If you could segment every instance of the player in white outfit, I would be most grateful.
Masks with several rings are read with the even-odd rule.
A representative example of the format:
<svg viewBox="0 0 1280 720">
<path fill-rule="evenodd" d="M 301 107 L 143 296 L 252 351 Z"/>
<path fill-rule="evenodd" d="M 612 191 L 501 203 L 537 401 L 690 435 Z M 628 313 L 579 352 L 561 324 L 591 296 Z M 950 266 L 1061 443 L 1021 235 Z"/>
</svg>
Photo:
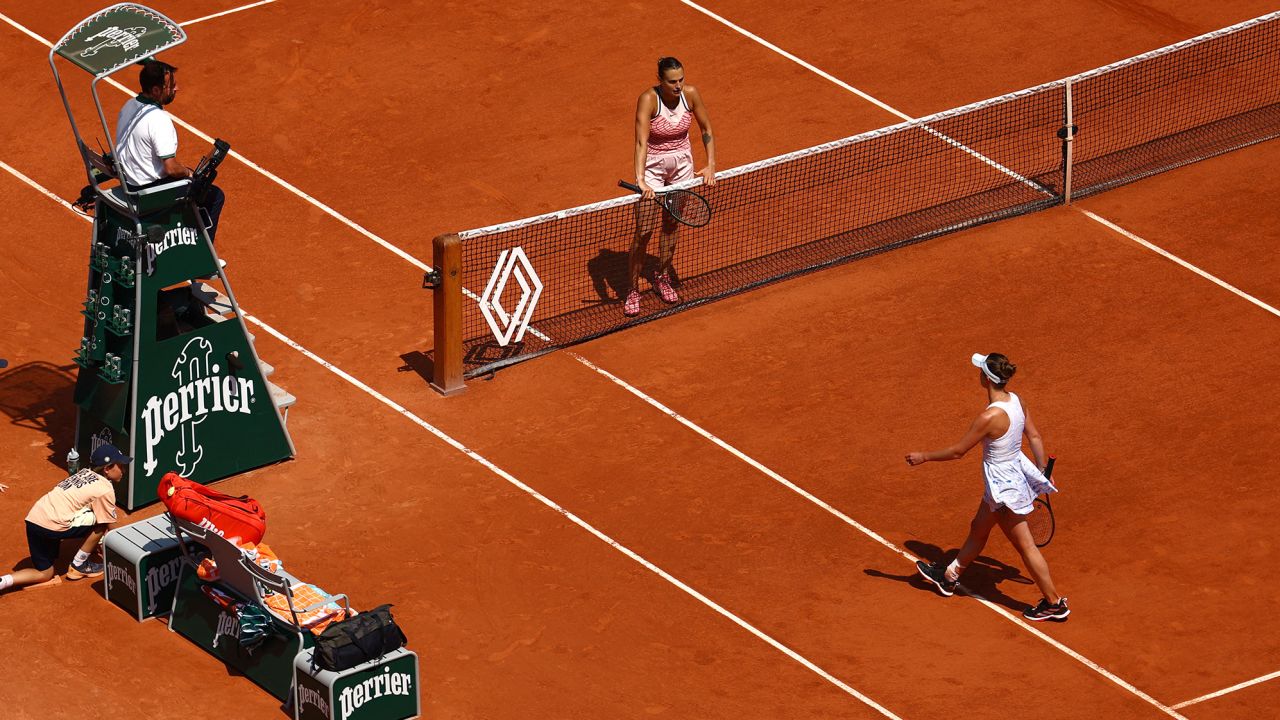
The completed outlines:
<svg viewBox="0 0 1280 720">
<path fill-rule="evenodd" d="M 1036 546 L 1025 519 L 1034 509 L 1036 495 L 1057 491 L 1041 471 L 1046 458 L 1043 440 L 1018 396 L 1004 389 L 1017 369 L 1003 354 L 993 353 L 988 355 L 975 354 L 970 361 L 980 369 L 980 381 L 987 394 L 989 403 L 960 441 L 942 450 L 910 453 L 906 456 L 907 464 L 914 466 L 929 461 L 958 460 L 981 441 L 983 447 L 984 495 L 970 526 L 969 535 L 955 559 L 948 565 L 917 562 L 918 571 L 946 596 L 954 594 L 960 574 L 981 553 L 993 528 L 998 525 L 1020 555 L 1044 597 L 1038 604 L 1024 612 L 1024 617 L 1036 621 L 1066 619 L 1070 612 L 1065 598 L 1055 590 L 1046 561 Z M 1021 452 L 1022 439 L 1025 434 L 1035 458 L 1034 463 Z"/>
</svg>

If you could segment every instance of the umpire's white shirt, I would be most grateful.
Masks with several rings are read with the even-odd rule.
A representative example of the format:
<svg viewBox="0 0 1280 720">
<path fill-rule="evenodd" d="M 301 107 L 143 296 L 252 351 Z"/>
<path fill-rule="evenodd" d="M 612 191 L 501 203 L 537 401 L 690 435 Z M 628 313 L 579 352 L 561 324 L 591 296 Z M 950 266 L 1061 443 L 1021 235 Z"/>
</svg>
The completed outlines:
<svg viewBox="0 0 1280 720">
<path fill-rule="evenodd" d="M 136 97 L 127 101 L 121 109 L 117 125 L 116 158 L 125 181 L 134 185 L 144 185 L 167 177 L 164 168 L 164 160 L 176 156 L 178 144 L 176 129 L 169 113 L 153 101 Z"/>
</svg>

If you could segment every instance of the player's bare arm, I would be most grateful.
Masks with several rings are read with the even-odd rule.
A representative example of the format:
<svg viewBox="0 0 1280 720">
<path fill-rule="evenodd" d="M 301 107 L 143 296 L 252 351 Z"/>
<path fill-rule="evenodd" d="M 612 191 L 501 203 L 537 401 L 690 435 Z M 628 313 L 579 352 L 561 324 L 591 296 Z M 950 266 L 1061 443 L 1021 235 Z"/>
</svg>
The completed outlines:
<svg viewBox="0 0 1280 720">
<path fill-rule="evenodd" d="M 642 190 L 642 194 L 645 199 L 653 199 L 655 190 L 647 184 L 645 177 L 645 168 L 648 151 L 647 147 L 650 129 L 650 121 L 656 110 L 657 99 L 655 93 L 647 90 L 640 95 L 637 104 L 635 127 L 635 139 L 634 158 L 635 182 Z"/>
<path fill-rule="evenodd" d="M 694 174 L 704 177 L 704 183 L 708 186 L 714 186 L 716 182 L 715 177 L 715 170 L 716 166 L 714 137 L 708 112 L 698 90 L 693 85 L 686 85 L 684 89 L 685 97 L 689 101 L 696 120 L 701 130 L 701 135 L 707 159 L 706 166 Z"/>
<path fill-rule="evenodd" d="M 1003 414 L 998 408 L 988 408 L 975 419 L 966 433 L 959 441 L 941 450 L 929 451 L 920 451 L 908 453 L 906 460 L 909 465 L 915 466 L 931 461 L 947 461 L 960 459 L 984 438 L 991 433 L 993 425 L 999 416 Z"/>
<path fill-rule="evenodd" d="M 1047 461 L 1047 457 L 1042 437 L 1034 423 L 1025 403 L 1023 403 L 1024 419 L 1025 424 L 1024 429 L 1024 434 L 1031 448 L 1032 452 L 1037 468 L 1043 469 Z"/>
</svg>

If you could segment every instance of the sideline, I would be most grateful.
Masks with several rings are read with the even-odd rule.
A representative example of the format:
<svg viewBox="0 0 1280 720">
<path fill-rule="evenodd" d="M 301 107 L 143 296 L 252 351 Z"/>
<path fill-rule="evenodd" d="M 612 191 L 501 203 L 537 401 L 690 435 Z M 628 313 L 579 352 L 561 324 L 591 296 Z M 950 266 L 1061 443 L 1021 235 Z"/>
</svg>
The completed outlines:
<svg viewBox="0 0 1280 720">
<path fill-rule="evenodd" d="M 184 27 L 204 21 L 224 16 L 275 2 L 277 0 L 260 0 L 260 1 L 224 11 L 179 23 L 179 26 Z"/>
</svg>

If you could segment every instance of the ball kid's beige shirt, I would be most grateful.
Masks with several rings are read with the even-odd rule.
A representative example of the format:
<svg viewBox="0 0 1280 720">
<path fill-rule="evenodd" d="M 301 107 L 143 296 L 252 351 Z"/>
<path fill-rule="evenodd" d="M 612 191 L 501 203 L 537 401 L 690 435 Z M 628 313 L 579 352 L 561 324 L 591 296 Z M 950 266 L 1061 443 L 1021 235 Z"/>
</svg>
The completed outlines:
<svg viewBox="0 0 1280 720">
<path fill-rule="evenodd" d="M 87 525 L 114 523 L 117 519 L 117 509 L 115 503 L 115 489 L 110 480 L 88 469 L 83 469 L 63 480 L 34 504 L 26 518 L 28 522 L 56 532 Z"/>
</svg>

